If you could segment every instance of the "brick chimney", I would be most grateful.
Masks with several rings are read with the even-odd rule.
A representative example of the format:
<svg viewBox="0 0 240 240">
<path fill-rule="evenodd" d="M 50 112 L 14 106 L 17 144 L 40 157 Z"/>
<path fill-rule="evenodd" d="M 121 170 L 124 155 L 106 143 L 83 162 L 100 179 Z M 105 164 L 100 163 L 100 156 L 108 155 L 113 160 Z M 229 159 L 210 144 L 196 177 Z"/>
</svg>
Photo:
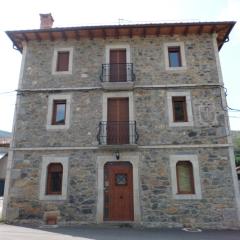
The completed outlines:
<svg viewBox="0 0 240 240">
<path fill-rule="evenodd" d="M 40 14 L 40 29 L 45 29 L 52 28 L 52 27 L 54 20 L 51 14 L 52 13 L 47 13 L 49 14 Z"/>
</svg>

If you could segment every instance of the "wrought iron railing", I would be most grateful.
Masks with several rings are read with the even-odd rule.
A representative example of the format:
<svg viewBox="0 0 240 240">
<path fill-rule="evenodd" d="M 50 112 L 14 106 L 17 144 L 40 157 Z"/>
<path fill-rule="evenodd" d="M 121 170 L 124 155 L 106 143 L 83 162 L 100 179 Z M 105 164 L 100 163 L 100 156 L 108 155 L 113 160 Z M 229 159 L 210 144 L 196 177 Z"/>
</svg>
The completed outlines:
<svg viewBox="0 0 240 240">
<path fill-rule="evenodd" d="M 137 144 L 137 143 L 139 136 L 137 132 L 136 123 L 136 121 L 110 121 L 112 122 L 106 121 L 101 121 L 99 124 L 99 130 L 97 135 L 97 139 L 99 143 L 99 145 L 111 145 L 132 144 Z"/>
<path fill-rule="evenodd" d="M 102 69 L 100 77 L 100 80 L 103 82 L 133 82 L 135 79 L 135 75 L 133 69 L 133 64 L 131 63 L 113 63 L 109 64 L 102 64 Z"/>
</svg>

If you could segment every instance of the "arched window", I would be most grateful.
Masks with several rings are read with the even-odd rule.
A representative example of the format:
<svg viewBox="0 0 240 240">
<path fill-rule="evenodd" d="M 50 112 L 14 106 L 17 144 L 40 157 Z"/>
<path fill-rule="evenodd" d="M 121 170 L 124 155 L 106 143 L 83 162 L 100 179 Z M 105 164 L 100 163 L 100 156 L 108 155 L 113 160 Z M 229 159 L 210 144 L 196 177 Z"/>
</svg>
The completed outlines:
<svg viewBox="0 0 240 240">
<path fill-rule="evenodd" d="M 193 171 L 192 163 L 189 161 L 179 161 L 176 166 L 177 182 L 178 195 L 179 194 L 195 194 L 194 184 Z"/>
<path fill-rule="evenodd" d="M 63 167 L 61 163 L 51 163 L 48 165 L 47 172 L 47 179 L 46 194 L 49 195 L 61 195 L 62 193 L 62 183 Z"/>
</svg>

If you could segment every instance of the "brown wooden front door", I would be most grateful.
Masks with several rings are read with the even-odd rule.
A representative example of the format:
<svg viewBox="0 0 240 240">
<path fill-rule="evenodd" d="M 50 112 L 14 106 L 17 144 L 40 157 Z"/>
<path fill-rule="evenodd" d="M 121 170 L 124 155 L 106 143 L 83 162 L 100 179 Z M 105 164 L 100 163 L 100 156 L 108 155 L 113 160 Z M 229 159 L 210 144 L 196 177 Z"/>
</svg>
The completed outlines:
<svg viewBox="0 0 240 240">
<path fill-rule="evenodd" d="M 104 221 L 134 221 L 133 194 L 133 178 L 132 167 L 131 163 L 127 162 L 110 162 L 105 165 L 104 170 Z"/>
<path fill-rule="evenodd" d="M 126 49 L 114 49 L 110 50 L 110 76 L 109 81 L 112 82 L 122 82 L 127 81 L 127 77 L 126 58 Z"/>
<path fill-rule="evenodd" d="M 107 144 L 128 144 L 129 142 L 129 99 L 127 98 L 108 98 L 107 129 Z"/>
</svg>

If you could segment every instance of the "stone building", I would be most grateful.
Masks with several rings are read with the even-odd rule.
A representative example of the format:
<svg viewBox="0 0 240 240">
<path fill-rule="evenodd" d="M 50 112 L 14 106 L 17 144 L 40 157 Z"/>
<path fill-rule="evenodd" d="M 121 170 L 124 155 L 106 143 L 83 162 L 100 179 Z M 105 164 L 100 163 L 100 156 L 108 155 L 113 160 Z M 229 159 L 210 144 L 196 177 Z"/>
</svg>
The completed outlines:
<svg viewBox="0 0 240 240">
<path fill-rule="evenodd" d="M 150 227 L 239 228 L 239 192 L 227 114 L 223 84 L 218 52 L 226 41 L 235 22 L 173 23 L 52 28 L 53 18 L 49 15 L 44 13 L 40 30 L 7 31 L 16 49 L 22 53 L 22 60 L 16 110 L 13 140 L 11 148 L 5 189 L 4 218 L 11 223 L 61 224 L 96 224 L 125 223 Z"/>
</svg>

